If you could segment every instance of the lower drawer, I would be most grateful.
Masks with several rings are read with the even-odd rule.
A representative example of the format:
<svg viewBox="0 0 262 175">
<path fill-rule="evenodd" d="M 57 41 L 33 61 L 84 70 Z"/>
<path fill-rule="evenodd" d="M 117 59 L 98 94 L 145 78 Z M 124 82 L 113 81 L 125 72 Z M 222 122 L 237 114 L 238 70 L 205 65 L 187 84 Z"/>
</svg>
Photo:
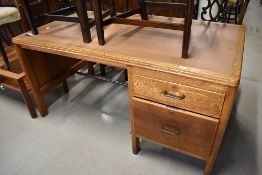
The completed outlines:
<svg viewBox="0 0 262 175">
<path fill-rule="evenodd" d="M 174 108 L 148 101 L 137 98 L 133 98 L 134 108 L 134 128 L 135 134 L 139 137 L 155 142 L 168 147 L 204 160 L 208 158 L 216 131 L 218 124 L 218 119 L 208 117 Z"/>
</svg>

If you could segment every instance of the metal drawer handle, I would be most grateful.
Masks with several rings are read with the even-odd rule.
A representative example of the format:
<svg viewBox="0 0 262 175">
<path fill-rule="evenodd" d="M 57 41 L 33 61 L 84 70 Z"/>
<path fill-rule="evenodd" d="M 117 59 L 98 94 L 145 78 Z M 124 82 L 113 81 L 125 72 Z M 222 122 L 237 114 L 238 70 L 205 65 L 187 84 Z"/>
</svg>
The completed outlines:
<svg viewBox="0 0 262 175">
<path fill-rule="evenodd" d="M 176 136 L 180 134 L 180 130 L 174 127 L 166 126 L 168 125 L 163 124 L 161 127 L 161 131 L 171 135 Z M 168 129 L 169 127 L 169 131 Z"/>
<path fill-rule="evenodd" d="M 164 91 L 163 94 L 164 96 L 175 99 L 179 100 L 183 100 L 185 97 L 185 95 L 178 96 L 176 95 L 171 94 L 166 91 Z"/>
</svg>

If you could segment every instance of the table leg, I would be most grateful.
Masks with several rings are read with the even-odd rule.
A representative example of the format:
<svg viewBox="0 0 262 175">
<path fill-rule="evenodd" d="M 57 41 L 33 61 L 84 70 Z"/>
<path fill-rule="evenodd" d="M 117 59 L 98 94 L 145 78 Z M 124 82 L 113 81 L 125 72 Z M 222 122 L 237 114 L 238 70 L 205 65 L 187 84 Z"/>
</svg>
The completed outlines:
<svg viewBox="0 0 262 175">
<path fill-rule="evenodd" d="M 14 46 L 15 46 L 17 53 L 19 57 L 24 70 L 32 92 L 36 102 L 38 108 L 40 112 L 42 117 L 45 117 L 48 113 L 48 111 L 44 102 L 43 96 L 40 89 L 36 79 L 31 65 L 28 56 L 23 51 L 20 47 L 20 46 L 15 44 Z"/>
<path fill-rule="evenodd" d="M 128 82 L 129 99 L 130 103 L 130 115 L 131 127 L 132 143 L 132 150 L 133 154 L 138 154 L 138 153 L 140 150 L 140 141 L 138 137 L 137 138 L 135 133 L 134 126 L 134 119 L 133 102 L 133 80 L 134 79 L 130 78 L 129 77 Z M 127 69 L 128 75 L 130 77 L 132 77 L 132 73 L 133 73 L 131 69 Z"/>
<path fill-rule="evenodd" d="M 220 148 L 220 146 L 222 142 L 226 127 L 228 122 L 232 107 L 233 107 L 235 97 L 236 93 L 236 88 L 230 88 L 226 96 L 224 107 L 222 111 L 222 114 L 220 120 L 219 125 L 217 129 L 216 135 L 214 139 L 212 148 L 210 152 L 210 154 L 205 167 L 204 175 L 210 175 L 212 172 L 215 162 L 216 158 Z"/>
<path fill-rule="evenodd" d="M 64 80 L 62 84 L 63 84 L 63 86 L 65 93 L 68 93 L 69 91 L 69 89 L 67 81 L 68 80 Z"/>
</svg>

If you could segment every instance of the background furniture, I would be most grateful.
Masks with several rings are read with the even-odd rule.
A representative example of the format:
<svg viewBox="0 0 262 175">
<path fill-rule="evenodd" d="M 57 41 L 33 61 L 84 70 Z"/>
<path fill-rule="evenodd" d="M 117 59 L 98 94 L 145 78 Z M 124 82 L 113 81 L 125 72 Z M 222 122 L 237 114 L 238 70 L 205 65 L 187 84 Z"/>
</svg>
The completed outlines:
<svg viewBox="0 0 262 175">
<path fill-rule="evenodd" d="M 243 21 L 246 10 L 248 6 L 250 0 L 222 0 L 224 1 L 216 0 L 207 0 L 207 6 L 202 8 L 201 16 L 201 20 L 217 22 L 221 22 L 226 23 L 224 22 L 231 23 L 239 24 L 241 25 Z M 217 6 L 217 11 L 216 9 Z"/>
<path fill-rule="evenodd" d="M 194 21 L 192 25 L 192 30 L 189 54 L 191 59 L 180 59 L 181 51 L 182 32 L 149 28 L 139 29 L 135 26 L 111 24 L 105 30 L 105 38 L 111 41 L 102 47 L 95 40 L 89 44 L 81 43 L 80 27 L 63 22 L 54 22 L 39 28 L 40 34 L 35 37 L 30 37 L 23 35 L 15 38 L 14 42 L 27 76 L 38 105 L 44 115 L 48 113 L 42 96 L 44 87 L 53 82 L 57 82 L 60 78 L 59 70 L 63 69 L 65 62 L 73 62 L 77 60 L 82 60 L 101 63 L 127 69 L 129 76 L 128 80 L 131 115 L 132 142 L 133 152 L 138 154 L 140 139 L 147 140 L 206 161 L 205 175 L 210 175 L 220 147 L 237 91 L 240 79 L 244 42 L 244 30 L 243 26 Z M 160 17 L 152 17 L 156 20 L 165 21 Z M 51 27 L 47 32 L 45 27 Z M 58 30 L 64 27 L 68 30 Z"/>
<path fill-rule="evenodd" d="M 183 9 L 178 9 L 174 10 L 167 8 L 166 9 L 160 8 L 155 6 L 149 9 L 148 10 L 148 14 L 151 15 L 161 16 L 174 17 L 180 17 L 182 18 L 184 16 Z M 131 9 L 138 7 L 140 3 L 140 0 L 115 0 L 115 3 L 116 11 L 122 13 Z M 194 3 L 193 19 L 197 19 L 198 12 L 199 6 L 199 0 L 195 0 Z M 183 3 L 186 1 L 182 0 L 161 0 L 161 2 L 174 3 Z M 158 0 L 151 0 L 154 1 L 160 1 Z"/>
<path fill-rule="evenodd" d="M 37 16 L 41 14 L 42 14 L 59 9 L 61 4 L 59 0 L 28 0 L 30 1 L 30 5 L 33 16 Z M 21 3 L 21 0 L 0 0 L 0 4 L 3 5 L 9 5 L 16 6 L 20 13 L 21 17 L 21 24 L 23 28 L 24 32 L 25 31 L 31 30 L 30 29 L 27 22 L 26 17 L 23 11 Z M 36 25 L 39 26 L 43 25 L 49 22 L 51 22 L 47 20 L 37 21 Z"/>
</svg>

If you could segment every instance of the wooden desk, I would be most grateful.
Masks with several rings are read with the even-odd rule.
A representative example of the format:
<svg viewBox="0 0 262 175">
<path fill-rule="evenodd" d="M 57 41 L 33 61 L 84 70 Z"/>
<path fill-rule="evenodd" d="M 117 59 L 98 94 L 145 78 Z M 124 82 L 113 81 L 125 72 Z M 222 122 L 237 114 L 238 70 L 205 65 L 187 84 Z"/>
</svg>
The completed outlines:
<svg viewBox="0 0 262 175">
<path fill-rule="evenodd" d="M 60 78 L 57 74 L 58 70 L 62 69 L 65 63 L 79 59 L 111 65 L 128 69 L 132 136 L 133 153 L 139 153 L 139 139 L 145 139 L 164 146 L 207 161 L 204 175 L 210 174 L 224 134 L 239 83 L 240 79 L 244 40 L 244 28 L 240 26 L 194 21 L 192 27 L 192 33 L 189 53 L 190 59 L 180 59 L 181 52 L 182 32 L 120 25 L 111 25 L 105 28 L 106 46 L 99 46 L 94 28 L 92 32 L 93 42 L 85 45 L 82 41 L 80 28 L 78 24 L 54 22 L 40 28 L 40 35 L 33 37 L 23 35 L 16 37 L 13 41 L 19 54 L 34 95 L 43 115 L 48 114 L 42 96 L 43 86 L 48 82 L 55 82 Z"/>
</svg>

